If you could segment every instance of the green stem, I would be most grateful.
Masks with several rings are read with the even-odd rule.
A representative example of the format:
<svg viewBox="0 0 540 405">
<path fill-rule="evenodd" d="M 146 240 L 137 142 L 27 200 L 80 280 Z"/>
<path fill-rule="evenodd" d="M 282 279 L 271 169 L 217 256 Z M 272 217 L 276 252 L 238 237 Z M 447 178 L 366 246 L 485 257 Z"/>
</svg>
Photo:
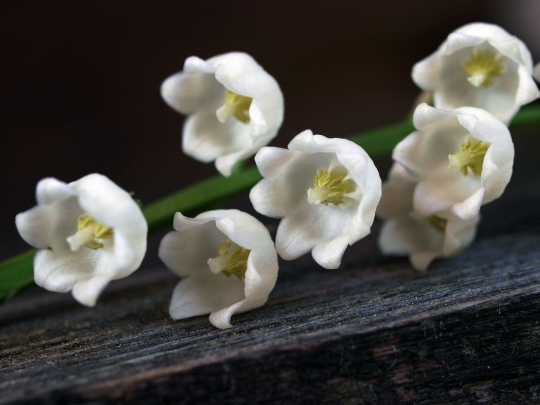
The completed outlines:
<svg viewBox="0 0 540 405">
<path fill-rule="evenodd" d="M 211 207 L 232 197 L 243 194 L 252 188 L 262 178 L 255 166 L 244 170 L 240 169 L 228 178 L 216 175 L 161 199 L 144 207 L 143 211 L 149 226 L 149 235 L 171 226 L 175 212 L 181 212 L 186 215 L 193 216 Z M 17 292 L 33 284 L 33 257 L 36 250 L 34 249 L 0 263 L 0 303 L 8 299 Z M 349 138 L 363 147 L 372 158 L 389 155 L 396 144 L 415 129 L 411 121 L 407 120 L 399 123 L 369 131 Z M 510 129 L 514 130 L 540 127 L 540 106 L 530 106 L 521 110 L 515 117 L 510 125 Z"/>
<path fill-rule="evenodd" d="M 34 284 L 33 269 L 33 259 L 37 249 L 31 249 L 21 254 L 4 261 L 0 263 L 0 304 L 9 299 L 19 291 Z"/>
</svg>

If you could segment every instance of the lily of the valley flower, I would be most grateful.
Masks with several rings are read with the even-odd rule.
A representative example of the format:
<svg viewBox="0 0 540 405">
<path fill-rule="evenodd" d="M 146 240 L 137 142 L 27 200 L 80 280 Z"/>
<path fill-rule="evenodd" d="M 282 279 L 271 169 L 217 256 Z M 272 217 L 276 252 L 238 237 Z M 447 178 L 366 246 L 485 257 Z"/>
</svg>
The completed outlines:
<svg viewBox="0 0 540 405">
<path fill-rule="evenodd" d="M 208 163 L 215 160 L 216 168 L 225 176 L 229 176 L 235 163 L 253 155 L 263 146 L 267 145 L 276 135 L 283 121 L 283 96 L 277 83 L 249 54 L 233 52 L 210 58 L 206 61 L 193 56 L 185 59 L 184 70 L 167 78 L 161 86 L 161 95 L 167 104 L 180 113 L 189 115 L 184 124 L 182 145 L 185 153 L 202 162 Z"/>
<path fill-rule="evenodd" d="M 255 158 L 259 171 L 265 178 L 250 191 L 250 199 L 256 211 L 270 217 L 283 218 L 278 228 L 276 240 L 276 249 L 279 255 L 287 260 L 295 259 L 311 251 L 314 259 L 323 267 L 331 269 L 339 267 L 345 248 L 369 234 L 374 218 L 375 210 L 381 195 L 381 182 L 377 169 L 368 155 L 361 147 L 346 139 L 332 139 L 319 135 L 314 135 L 310 130 L 306 130 L 295 137 L 288 145 L 289 150 L 275 147 L 266 147 L 261 149 Z"/>
<path fill-rule="evenodd" d="M 269 232 L 258 220 L 243 212 L 236 210 L 217 210 L 203 213 L 192 219 L 185 217 L 180 213 L 176 214 L 174 220 L 175 231 L 171 232 L 164 237 L 159 248 L 159 256 L 173 273 L 186 278 L 179 282 L 174 291 L 170 306 L 170 314 L 173 319 L 181 319 L 210 313 L 210 322 L 215 326 L 222 329 L 231 328 L 230 318 L 233 314 L 247 311 L 264 305 L 277 280 L 278 268 L 277 256 Z"/>
<path fill-rule="evenodd" d="M 534 77 L 539 83 L 540 81 L 540 63 L 538 64 L 537 64 L 534 70 Z"/>
<path fill-rule="evenodd" d="M 498 26 L 484 23 L 473 23 L 464 26 L 451 33 L 436 52 L 413 66 L 412 77 L 416 84 L 424 90 L 433 92 L 435 106 L 439 108 L 451 109 L 464 106 L 470 106 L 485 109 L 507 124 L 523 104 L 529 103 L 539 97 L 540 93 L 532 77 L 532 61 L 530 53 L 524 43 Z"/>
<path fill-rule="evenodd" d="M 31 245 L 39 249 L 34 260 L 34 275 L 36 284 L 51 291 L 66 292 L 71 290 L 75 299 L 86 306 L 94 306 L 101 292 L 111 280 L 126 277 L 139 267 L 146 251 L 147 224 L 139 207 L 129 194 L 106 177 L 98 174 L 90 174 L 77 181 L 67 184 L 52 178 L 46 178 L 38 183 L 36 192 L 37 206 L 16 216 L 17 228 L 23 239 Z"/>
<path fill-rule="evenodd" d="M 456 255 L 472 243 L 476 233 L 476 227 L 479 221 L 479 215 L 466 221 L 455 216 L 448 210 L 425 217 L 421 216 L 414 212 L 413 203 L 413 195 L 418 180 L 396 162 L 390 172 L 389 179 L 382 187 L 382 197 L 377 210 L 377 215 L 386 221 L 383 225 L 379 237 L 379 245 L 383 253 L 397 255 L 408 255 L 412 266 L 419 271 L 425 271 L 431 262 L 436 258 L 446 258 Z"/>
<path fill-rule="evenodd" d="M 508 128 L 491 114 L 478 108 L 464 107 L 449 111 L 431 107 L 422 103 L 415 111 L 413 121 L 418 131 L 411 134 L 397 145 L 393 153 L 393 158 L 410 172 L 420 179 L 414 191 L 414 209 L 422 217 L 428 217 L 449 209 L 452 214 L 466 221 L 471 220 L 477 216 L 481 206 L 499 197 L 503 192 L 511 177 L 514 155 L 514 148 Z"/>
</svg>

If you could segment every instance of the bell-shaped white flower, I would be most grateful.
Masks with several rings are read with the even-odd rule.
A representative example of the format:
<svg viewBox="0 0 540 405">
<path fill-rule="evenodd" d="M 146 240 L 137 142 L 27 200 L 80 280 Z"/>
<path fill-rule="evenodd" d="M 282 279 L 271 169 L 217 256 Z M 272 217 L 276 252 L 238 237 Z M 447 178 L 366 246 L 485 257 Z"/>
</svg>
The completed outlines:
<svg viewBox="0 0 540 405">
<path fill-rule="evenodd" d="M 540 63 L 538 64 L 537 64 L 534 70 L 534 77 L 539 83 L 540 81 Z"/>
<path fill-rule="evenodd" d="M 247 311 L 264 305 L 277 280 L 278 270 L 277 255 L 268 230 L 260 222 L 250 215 L 237 210 L 217 210 L 203 213 L 192 219 L 185 217 L 180 213 L 175 214 L 174 223 L 175 230 L 164 236 L 159 249 L 159 256 L 170 270 L 184 279 L 180 281 L 174 290 L 170 306 L 170 314 L 173 319 L 181 319 L 210 313 L 210 322 L 215 326 L 222 329 L 231 328 L 230 318 L 233 314 Z"/>
<path fill-rule="evenodd" d="M 413 132 L 397 145 L 393 152 L 393 158 L 410 172 L 420 179 L 414 191 L 414 209 L 423 218 L 450 209 L 452 214 L 464 220 L 471 220 L 478 215 L 481 206 L 499 197 L 503 192 L 511 177 L 514 155 L 514 148 L 508 128 L 500 121 L 486 111 L 477 108 L 463 107 L 451 111 L 434 108 L 422 103 L 416 108 L 413 119 L 417 132 Z"/>
<path fill-rule="evenodd" d="M 167 78 L 161 86 L 161 94 L 165 102 L 176 111 L 189 116 L 184 123 L 182 144 L 184 153 L 202 162 L 207 163 L 215 160 L 216 168 L 225 176 L 229 176 L 235 163 L 253 155 L 263 146 L 267 145 L 276 135 L 283 121 L 283 95 L 276 81 L 249 54 L 232 52 L 210 58 L 206 61 L 194 56 L 187 58 L 184 65 L 184 70 Z"/>
<path fill-rule="evenodd" d="M 439 108 L 452 109 L 464 106 L 478 107 L 487 110 L 505 123 L 509 122 L 522 105 L 529 103 L 540 96 L 539 90 L 532 78 L 532 61 L 530 53 L 524 43 L 498 26 L 484 23 L 473 23 L 464 26 L 451 33 L 436 52 L 415 65 L 412 72 L 412 77 L 416 84 L 424 90 L 433 92 L 435 106 Z"/>
<path fill-rule="evenodd" d="M 139 207 L 129 194 L 103 175 L 90 174 L 77 181 L 67 184 L 53 178 L 45 178 L 38 183 L 36 192 L 37 206 L 16 216 L 16 225 L 19 233 L 26 242 L 39 249 L 34 260 L 34 275 L 36 284 L 50 291 L 65 292 L 72 290 L 73 297 L 82 304 L 90 307 L 94 306 L 100 294 L 110 281 L 128 276 L 139 267 L 146 251 L 147 223 Z"/>
<path fill-rule="evenodd" d="M 339 267 L 343 253 L 347 247 L 370 233 L 370 229 L 374 219 L 375 211 L 381 195 L 381 180 L 374 163 L 361 147 L 348 140 L 327 138 L 321 135 L 314 135 L 310 130 L 306 130 L 295 137 L 288 145 L 289 150 L 275 147 L 266 147 L 261 149 L 255 158 L 259 171 L 265 178 L 250 191 L 250 199 L 256 211 L 270 217 L 283 218 L 277 230 L 276 249 L 279 255 L 286 260 L 295 259 L 311 251 L 314 259 L 323 267 L 330 269 Z"/>
<path fill-rule="evenodd" d="M 409 173 L 399 164 L 395 163 L 390 172 L 389 179 L 382 187 L 382 197 L 377 210 L 377 215 L 386 221 L 383 225 L 379 237 L 379 245 L 383 253 L 397 255 L 408 255 L 412 266 L 419 271 L 425 271 L 431 262 L 436 258 L 447 258 L 456 255 L 472 243 L 475 237 L 479 216 L 466 221 L 455 216 L 448 210 L 426 217 L 422 217 L 413 211 L 413 198 L 414 190 L 417 184 L 417 179 Z"/>
</svg>

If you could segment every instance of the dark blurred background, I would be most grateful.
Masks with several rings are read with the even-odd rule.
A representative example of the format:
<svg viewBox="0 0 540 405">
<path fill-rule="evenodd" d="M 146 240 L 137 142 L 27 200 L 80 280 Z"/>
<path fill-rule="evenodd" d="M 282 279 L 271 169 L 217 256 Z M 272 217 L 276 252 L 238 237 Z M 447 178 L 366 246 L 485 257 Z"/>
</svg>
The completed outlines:
<svg viewBox="0 0 540 405">
<path fill-rule="evenodd" d="M 235 50 L 249 52 L 279 82 L 285 97 L 285 122 L 273 145 L 286 146 L 293 136 L 307 128 L 329 137 L 340 137 L 401 120 L 409 111 L 418 91 L 409 77 L 412 65 L 435 50 L 450 32 L 461 25 L 475 21 L 497 23 L 527 43 L 536 62 L 540 60 L 540 0 L 463 0 L 441 1 L 402 0 L 360 1 L 263 1 L 65 0 L 1 0 L 0 5 L 0 135 L 3 142 L 0 163 L 0 188 L 2 195 L 0 260 L 28 248 L 18 236 L 14 224 L 14 215 L 35 205 L 35 184 L 42 178 L 50 176 L 69 182 L 93 172 L 105 174 L 122 187 L 148 202 L 216 173 L 214 166 L 201 164 L 181 154 L 180 140 L 183 117 L 170 109 L 160 100 L 159 87 L 165 77 L 182 69 L 185 58 L 194 55 L 204 58 Z M 378 161 L 385 178 L 389 160 Z"/>
</svg>

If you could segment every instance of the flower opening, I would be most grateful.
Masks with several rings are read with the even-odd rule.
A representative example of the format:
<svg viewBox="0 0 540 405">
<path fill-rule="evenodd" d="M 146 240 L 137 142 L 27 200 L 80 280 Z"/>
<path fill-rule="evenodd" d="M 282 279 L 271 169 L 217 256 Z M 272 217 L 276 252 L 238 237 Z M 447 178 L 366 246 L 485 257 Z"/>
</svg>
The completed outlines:
<svg viewBox="0 0 540 405">
<path fill-rule="evenodd" d="M 426 222 L 435 229 L 440 232 L 443 233 L 445 232 L 448 221 L 445 219 L 436 215 L 432 215 L 430 216 L 425 218 Z"/>
<path fill-rule="evenodd" d="M 433 102 L 435 107 L 450 110 L 466 106 L 485 109 L 507 125 L 522 106 L 540 97 L 540 93 L 537 86 L 531 78 L 532 70 L 532 56 L 524 43 L 497 25 L 481 23 L 472 23 L 459 28 L 450 34 L 437 51 L 415 65 L 412 74 L 414 82 L 425 91 L 433 93 Z"/>
<path fill-rule="evenodd" d="M 423 215 L 413 208 L 413 199 L 419 185 L 419 179 L 398 163 L 394 163 L 389 175 L 389 179 L 383 186 L 383 192 L 381 202 L 377 209 L 378 216 L 385 221 L 379 235 L 379 245 L 383 253 L 395 255 L 408 255 L 412 265 L 416 270 L 425 271 L 433 260 L 437 258 L 448 258 L 456 255 L 472 243 L 474 239 L 479 218 L 478 214 L 469 220 L 464 220 L 456 216 L 449 210 L 440 211 L 433 214 Z"/>
<path fill-rule="evenodd" d="M 307 189 L 308 202 L 311 204 L 322 204 L 326 206 L 330 204 L 336 205 L 338 206 L 344 203 L 344 199 L 352 190 L 353 184 L 349 174 L 339 173 L 333 172 L 330 168 L 329 170 L 319 169 L 314 177 L 314 188 Z"/>
<path fill-rule="evenodd" d="M 448 220 L 440 216 L 436 215 L 432 215 L 425 217 L 419 215 L 413 211 L 408 215 L 413 219 L 420 224 L 424 223 L 427 224 L 437 231 L 443 234 L 445 233 Z"/>
<path fill-rule="evenodd" d="M 469 137 L 460 147 L 460 149 L 453 154 L 449 155 L 450 168 L 457 169 L 466 177 L 470 172 L 479 177 L 481 176 L 484 159 L 487 151 L 490 146 L 490 143 L 474 139 Z"/>
<path fill-rule="evenodd" d="M 264 305 L 277 280 L 278 272 L 278 262 L 274 244 L 266 227 L 259 221 L 250 215 L 237 210 L 216 210 L 203 213 L 192 219 L 176 213 L 174 220 L 175 231 L 168 233 L 160 243 L 159 256 L 170 270 L 182 278 L 174 290 L 169 311 L 172 319 L 182 319 L 210 313 L 209 321 L 216 327 L 223 329 L 232 327 L 230 318 L 236 313 L 245 312 Z M 217 252 L 218 256 L 208 260 Z"/>
<path fill-rule="evenodd" d="M 40 181 L 36 189 L 37 206 L 16 216 L 17 229 L 25 241 L 39 249 L 34 258 L 34 279 L 36 284 L 50 291 L 61 292 L 71 291 L 75 299 L 84 305 L 93 307 L 101 293 L 111 280 L 127 277 L 139 267 L 146 251 L 147 224 L 139 206 L 135 203 L 131 195 L 104 176 L 94 173 L 68 184 L 53 178 L 47 178 Z"/>
<path fill-rule="evenodd" d="M 189 116 L 185 122 L 182 138 L 182 148 L 185 153 L 199 161 L 206 163 L 214 161 L 218 171 L 226 177 L 230 176 L 236 163 L 253 155 L 263 146 L 269 143 L 276 135 L 283 121 L 283 95 L 278 84 L 250 55 L 239 52 L 230 52 L 205 60 L 192 56 L 186 59 L 183 71 L 173 74 L 162 83 L 161 94 L 165 102 L 176 111 Z"/>
<path fill-rule="evenodd" d="M 250 199 L 256 211 L 269 217 L 282 218 L 276 233 L 276 251 L 284 260 L 293 260 L 309 252 L 318 264 L 327 269 L 335 269 L 339 267 L 344 253 L 347 248 L 370 233 L 377 205 L 381 195 L 381 181 L 377 169 L 367 153 L 358 145 L 349 140 L 316 135 L 310 130 L 306 130 L 296 136 L 288 145 L 288 150 L 272 147 L 261 148 L 254 159 L 260 172 L 264 178 L 250 191 Z M 318 204 L 328 205 L 332 204 L 338 207 L 324 207 Z"/>
<path fill-rule="evenodd" d="M 482 53 L 475 50 L 470 59 L 463 64 L 463 69 L 469 76 L 467 80 L 475 87 L 484 87 L 486 88 L 493 87 L 495 83 L 494 79 L 501 77 L 505 71 L 505 66 L 500 62 L 501 55 L 492 53 Z"/>
<path fill-rule="evenodd" d="M 77 232 L 66 239 L 72 251 L 76 251 L 83 245 L 88 248 L 93 250 L 102 249 L 104 246 L 103 241 L 113 238 L 114 232 L 113 228 L 96 221 L 90 214 L 82 214 L 77 219 Z"/>
<path fill-rule="evenodd" d="M 220 122 L 224 123 L 231 117 L 233 117 L 245 124 L 250 123 L 249 109 L 253 100 L 254 99 L 244 96 L 240 95 L 236 93 L 226 90 L 224 98 L 224 103 L 216 112 L 217 117 Z"/>
<path fill-rule="evenodd" d="M 218 250 L 219 256 L 209 259 L 207 262 L 211 271 L 215 274 L 222 273 L 227 277 L 234 275 L 240 280 L 244 280 L 247 269 L 247 263 L 249 255 L 251 251 L 238 246 L 235 248 L 232 244 L 231 240 L 229 239 L 221 245 Z"/>
</svg>

